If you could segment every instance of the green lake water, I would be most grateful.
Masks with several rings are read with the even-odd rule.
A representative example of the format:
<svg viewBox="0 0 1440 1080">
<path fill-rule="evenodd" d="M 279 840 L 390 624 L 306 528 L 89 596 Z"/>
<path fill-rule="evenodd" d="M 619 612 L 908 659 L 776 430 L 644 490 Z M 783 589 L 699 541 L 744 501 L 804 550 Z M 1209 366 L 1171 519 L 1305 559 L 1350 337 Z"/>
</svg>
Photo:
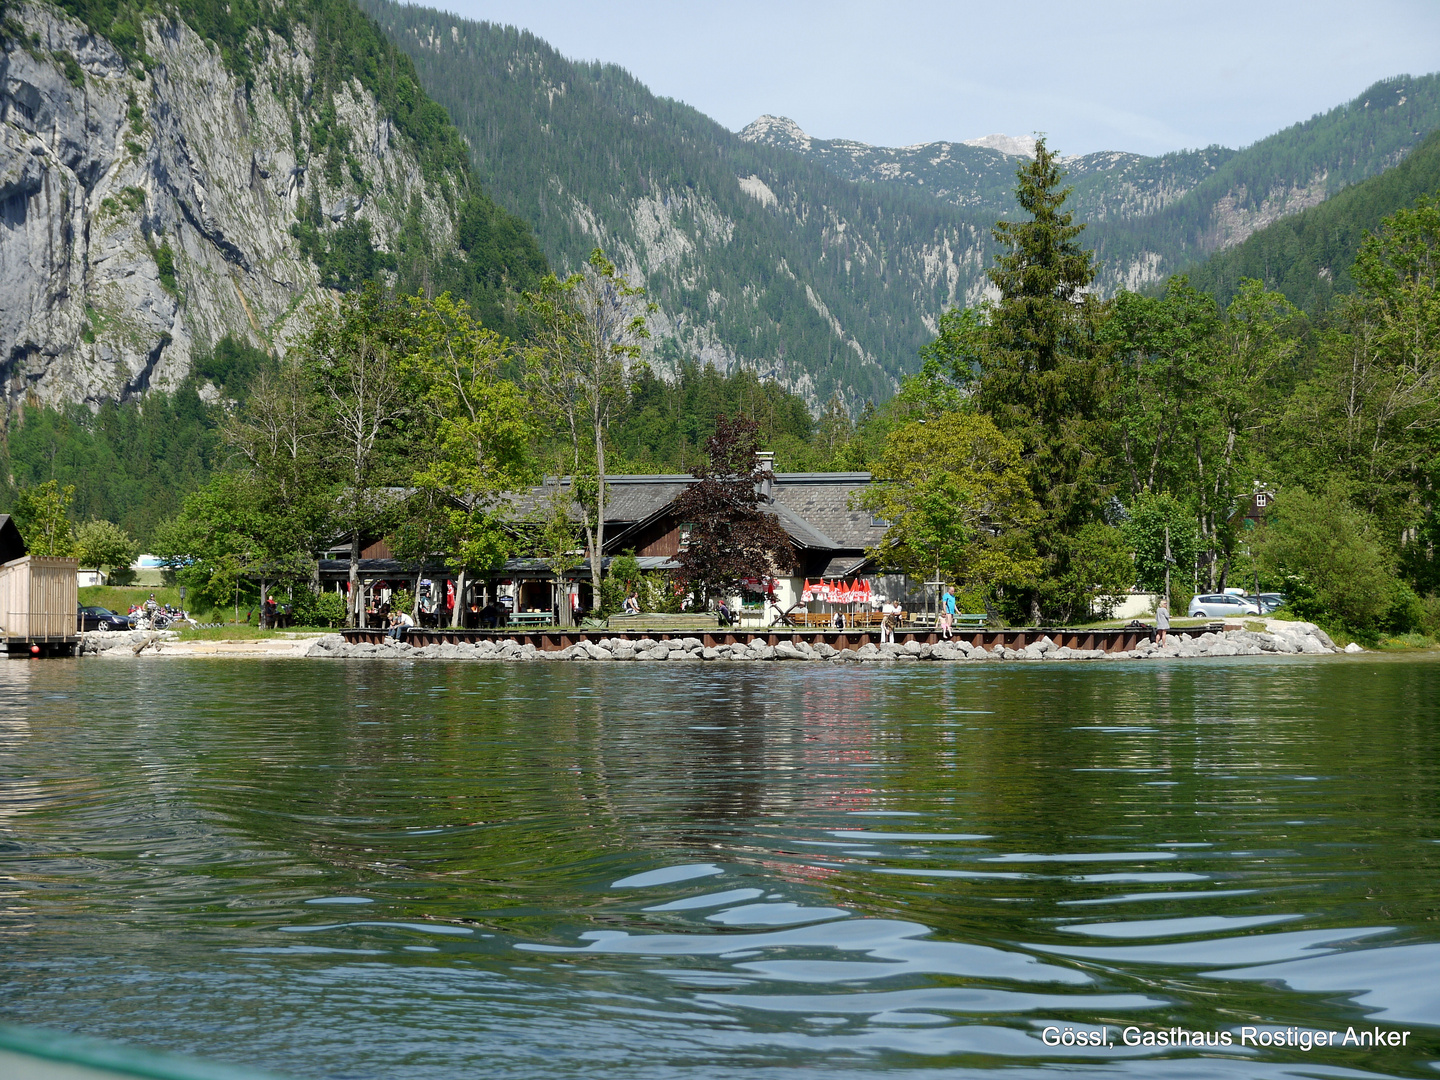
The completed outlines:
<svg viewBox="0 0 1440 1080">
<path fill-rule="evenodd" d="M 1025 665 L 531 664 L 404 662 L 109 660 L 14 662 L 0 666 L 0 1022 L 39 1025 L 311 1078 L 785 1077 L 982 1074 L 1155 1077 L 1436 1076 L 1440 1024 L 1440 661 L 1369 656 Z M 1241 1047 L 1242 1031 L 1348 1032 L 1404 1036 L 1405 1046 Z M 1177 1027 L 1234 1041 L 1202 1050 L 1123 1044 Z M 1067 1028 L 1114 1045 L 1046 1046 Z"/>
</svg>

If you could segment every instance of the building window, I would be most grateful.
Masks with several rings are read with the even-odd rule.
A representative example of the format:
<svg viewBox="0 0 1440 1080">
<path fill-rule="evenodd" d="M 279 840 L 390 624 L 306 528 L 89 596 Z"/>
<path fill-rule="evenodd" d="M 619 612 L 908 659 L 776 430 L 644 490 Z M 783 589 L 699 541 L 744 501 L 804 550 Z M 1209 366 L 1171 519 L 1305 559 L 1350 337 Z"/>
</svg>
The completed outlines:
<svg viewBox="0 0 1440 1080">
<path fill-rule="evenodd" d="M 679 530 L 679 547 L 683 549 L 688 546 L 690 539 L 695 527 L 693 522 L 680 523 Z"/>
<path fill-rule="evenodd" d="M 891 521 L 877 514 L 872 516 L 870 524 L 872 528 L 887 528 L 891 526 Z"/>
</svg>

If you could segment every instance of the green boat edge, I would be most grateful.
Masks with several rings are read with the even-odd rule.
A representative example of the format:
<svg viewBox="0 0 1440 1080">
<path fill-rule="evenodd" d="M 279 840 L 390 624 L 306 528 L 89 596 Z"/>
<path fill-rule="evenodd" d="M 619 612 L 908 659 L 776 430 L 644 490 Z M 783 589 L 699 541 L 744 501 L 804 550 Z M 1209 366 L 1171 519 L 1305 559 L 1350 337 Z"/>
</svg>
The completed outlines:
<svg viewBox="0 0 1440 1080">
<path fill-rule="evenodd" d="M 87 1078 L 140 1077 L 152 1080 L 285 1080 L 277 1074 L 200 1060 L 62 1032 L 0 1024 L 0 1072 L 9 1080 L 83 1080 Z"/>
</svg>

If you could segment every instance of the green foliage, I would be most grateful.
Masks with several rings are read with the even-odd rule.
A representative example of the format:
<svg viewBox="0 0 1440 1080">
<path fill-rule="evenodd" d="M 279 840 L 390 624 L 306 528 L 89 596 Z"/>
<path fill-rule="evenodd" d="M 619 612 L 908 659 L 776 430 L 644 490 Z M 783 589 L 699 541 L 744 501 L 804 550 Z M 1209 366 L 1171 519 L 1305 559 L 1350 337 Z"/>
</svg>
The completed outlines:
<svg viewBox="0 0 1440 1080">
<path fill-rule="evenodd" d="M 345 598 L 338 592 L 323 592 L 317 595 L 307 592 L 297 595 L 297 601 L 303 596 L 314 596 L 313 604 L 304 614 L 309 618 L 315 620 L 316 624 L 333 628 L 339 626 L 345 617 Z M 297 603 L 297 617 L 301 614 Z"/>
<path fill-rule="evenodd" d="M 73 485 L 62 486 L 53 479 L 31 487 L 22 487 L 16 494 L 11 513 L 31 555 L 45 557 L 67 557 L 74 554 L 72 527 L 68 515 L 76 491 Z"/>
<path fill-rule="evenodd" d="M 115 524 L 104 520 L 94 519 L 82 525 L 74 532 L 74 552 L 81 568 L 128 568 L 139 553 L 139 547 L 129 534 Z"/>
<path fill-rule="evenodd" d="M 60 63 L 67 79 L 75 88 L 84 88 L 86 81 L 85 73 L 73 55 L 67 51 L 58 51 L 53 54 L 56 60 Z"/>
<path fill-rule="evenodd" d="M 369 221 L 360 218 L 323 233 L 313 220 L 292 225 L 291 233 L 298 240 L 301 251 L 315 263 L 321 274 L 321 285 L 326 288 L 350 291 L 380 280 L 381 270 L 395 271 L 397 264 L 395 256 L 380 252 L 375 246 Z M 319 217 L 317 204 L 315 218 Z"/>
<path fill-rule="evenodd" d="M 1188 586 L 1193 581 L 1194 569 L 1200 549 L 1200 540 L 1194 512 L 1170 493 L 1147 491 L 1138 496 L 1129 508 L 1128 518 L 1123 527 L 1125 539 L 1134 556 L 1133 573 L 1135 583 L 1148 592 L 1163 592 L 1166 582 L 1166 554 L 1168 545 L 1172 592 L 1177 582 Z"/>
<path fill-rule="evenodd" d="M 1125 596 L 1134 580 L 1135 568 L 1131 552 L 1121 530 L 1099 521 L 1090 521 L 1081 526 L 1075 533 L 1061 538 L 1065 548 L 1062 558 L 1056 561 L 1065 569 L 1054 590 L 1059 599 L 1061 622 L 1068 622 L 1081 615 L 1096 615 L 1107 617 Z"/>
<path fill-rule="evenodd" d="M 174 296 L 177 292 L 178 286 L 176 272 L 174 252 L 167 240 L 162 242 L 153 252 L 161 285 Z"/>
<path fill-rule="evenodd" d="M 222 457 L 218 427 L 219 411 L 201 401 L 193 388 L 186 386 L 172 394 L 156 391 L 121 404 L 107 402 L 95 413 L 79 405 L 60 410 L 29 405 L 16 415 L 0 454 L 0 464 L 18 486 L 32 486 L 53 478 L 76 489 L 73 513 L 77 518 L 110 520 L 146 545 L 157 522 L 177 512 L 185 495 L 206 483 Z M 13 506 L 12 489 L 2 495 Z"/>
<path fill-rule="evenodd" d="M 1223 217 L 1231 211 L 1258 211 L 1266 200 L 1320 183 L 1328 197 L 1386 170 L 1440 126 L 1440 75 L 1401 76 L 1377 82 L 1353 100 L 1268 137 L 1238 152 L 1222 151 L 1213 157 L 1203 179 L 1156 213 L 1128 215 L 1107 213 L 1096 223 L 1093 235 L 1098 256 L 1109 266 L 1123 265 L 1145 253 L 1159 253 L 1169 266 L 1183 270 L 1215 250 L 1216 239 L 1229 231 Z M 1253 277 L 1272 287 L 1288 282 L 1272 276 L 1262 260 L 1268 243 L 1262 240 L 1226 280 L 1213 280 L 1225 302 L 1243 278 Z M 1087 189 L 1081 196 L 1098 210 L 1107 210 L 1124 193 L 1113 189 L 1125 179 L 1096 176 L 1093 182 L 1101 191 L 1097 201 Z M 1331 250 L 1339 263 L 1320 263 L 1338 274 L 1344 268 L 1346 240 L 1338 235 L 1323 240 L 1312 234 L 1305 245 L 1318 252 Z M 1293 280 L 1299 294 L 1287 296 L 1302 307 L 1307 293 L 1323 300 L 1323 292 L 1312 294 L 1300 277 Z M 1090 188 L 1083 180 L 1076 187 Z"/>
<path fill-rule="evenodd" d="M 263 371 L 274 369 L 274 361 L 267 352 L 227 334 L 207 353 L 199 353 L 192 359 L 191 374 L 197 380 L 208 380 L 231 397 L 238 399 L 244 397 L 256 377 Z"/>
<path fill-rule="evenodd" d="M 822 467 L 829 456 L 826 447 L 813 445 L 814 423 L 803 399 L 771 380 L 762 380 L 750 369 L 742 368 L 729 375 L 721 375 L 714 367 L 682 362 L 675 381 L 663 380 L 646 367 L 633 379 L 624 403 L 617 404 L 609 435 L 616 471 L 651 472 L 687 472 L 703 459 L 704 444 L 714 432 L 721 415 L 742 415 L 758 423 L 762 448 L 776 452 L 776 468 L 782 471 L 804 471 Z M 839 406 L 831 421 L 848 425 L 848 417 Z"/>
<path fill-rule="evenodd" d="M 551 273 L 523 297 L 523 312 L 532 329 L 529 345 L 522 351 L 525 387 L 540 423 L 553 425 L 568 453 L 571 474 L 576 478 L 571 495 L 579 510 L 590 556 L 592 589 L 598 595 L 601 584 L 601 553 L 604 549 L 608 432 L 615 410 L 624 403 L 641 351 L 641 342 L 650 336 L 646 319 L 655 307 L 644 299 L 644 289 L 631 284 L 599 248 L 593 249 L 583 271 L 561 280 Z M 593 477 L 593 490 L 582 492 L 578 479 L 583 475 Z"/>
<path fill-rule="evenodd" d="M 1312 314 L 1327 312 L 1340 296 L 1355 292 L 1356 285 L 1350 271 L 1366 236 L 1379 230 L 1383 218 L 1413 205 L 1421 196 L 1440 191 L 1440 131 L 1435 131 L 1393 168 L 1348 187 L 1317 206 L 1283 218 L 1252 234 L 1240 245 L 1217 254 L 1192 269 L 1189 276 L 1195 287 L 1226 303 L 1235 295 L 1243 278 L 1259 279 L 1268 288 L 1282 293 L 1298 307 Z"/>
<path fill-rule="evenodd" d="M 880 482 L 862 495 L 860 506 L 892 524 L 872 554 L 881 564 L 895 567 L 922 581 L 935 575 L 991 597 L 1004 590 L 1031 587 L 1041 568 L 1034 555 L 1031 537 L 1039 512 L 1028 487 L 1018 442 L 1002 434 L 987 417 L 953 412 L 900 425 L 890 434 L 875 473 Z"/>
<path fill-rule="evenodd" d="M 1258 561 L 1265 572 L 1284 581 L 1290 610 L 1302 618 L 1338 624 L 1355 634 L 1372 634 L 1383 628 L 1387 612 L 1405 597 L 1398 596 L 1391 558 L 1379 541 L 1374 520 L 1348 503 L 1340 492 L 1332 487 L 1315 495 L 1299 487 L 1278 498 L 1270 523 L 1254 538 Z"/>
</svg>

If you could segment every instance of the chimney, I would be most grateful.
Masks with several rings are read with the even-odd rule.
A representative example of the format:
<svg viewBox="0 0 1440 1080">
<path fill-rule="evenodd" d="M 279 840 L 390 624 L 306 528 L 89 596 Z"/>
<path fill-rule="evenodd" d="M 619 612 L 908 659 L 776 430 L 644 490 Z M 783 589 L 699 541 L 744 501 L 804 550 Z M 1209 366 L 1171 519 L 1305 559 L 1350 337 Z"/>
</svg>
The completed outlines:
<svg viewBox="0 0 1440 1080">
<path fill-rule="evenodd" d="M 774 503 L 774 452 L 757 452 L 757 468 L 763 473 L 758 487 L 759 492 L 767 503 Z"/>
</svg>

